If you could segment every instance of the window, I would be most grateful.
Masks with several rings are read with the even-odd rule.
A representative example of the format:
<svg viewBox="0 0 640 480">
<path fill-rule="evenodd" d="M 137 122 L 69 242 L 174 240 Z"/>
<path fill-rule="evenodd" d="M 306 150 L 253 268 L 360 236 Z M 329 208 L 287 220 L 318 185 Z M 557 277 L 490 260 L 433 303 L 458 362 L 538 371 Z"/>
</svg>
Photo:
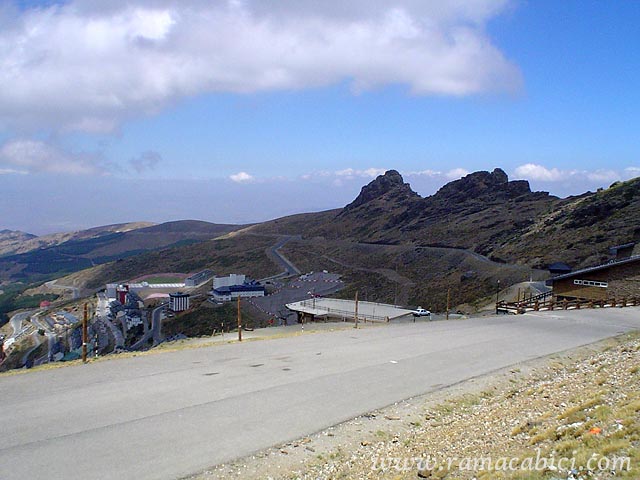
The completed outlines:
<svg viewBox="0 0 640 480">
<path fill-rule="evenodd" d="M 608 283 L 606 282 L 597 281 L 583 280 L 579 280 L 577 279 L 573 281 L 575 285 L 589 286 L 596 287 L 604 288 L 608 288 Z"/>
</svg>

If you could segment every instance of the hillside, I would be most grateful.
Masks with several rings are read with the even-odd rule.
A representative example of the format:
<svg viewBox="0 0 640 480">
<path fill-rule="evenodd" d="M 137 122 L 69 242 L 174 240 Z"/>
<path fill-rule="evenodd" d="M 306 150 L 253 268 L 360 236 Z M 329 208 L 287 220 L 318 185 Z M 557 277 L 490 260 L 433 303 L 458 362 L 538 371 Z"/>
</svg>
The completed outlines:
<svg viewBox="0 0 640 480">
<path fill-rule="evenodd" d="M 242 227 L 234 225 L 222 225 L 199 221 L 186 220 L 153 225 L 146 224 L 143 228 L 131 228 L 131 224 L 107 226 L 69 234 L 67 240 L 61 241 L 66 236 L 58 237 L 54 241 L 51 236 L 44 240 L 40 236 L 27 242 L 52 241 L 52 245 L 44 246 L 23 253 L 0 256 L 0 280 L 33 282 L 51 278 L 142 253 L 172 246 L 186 245 L 211 239 Z"/>
<path fill-rule="evenodd" d="M 87 239 L 99 237 L 108 234 L 118 232 L 125 232 L 154 225 L 153 223 L 147 222 L 132 222 L 95 227 L 84 230 L 51 234 L 39 236 L 27 233 L 16 231 L 4 230 L 0 231 L 0 257 L 8 255 L 20 254 L 43 248 L 52 247 L 70 241 Z"/>
<path fill-rule="evenodd" d="M 549 263 L 561 260 L 578 267 L 605 260 L 609 246 L 640 239 L 640 178 L 615 184 L 606 190 L 563 199 L 552 196 L 545 192 L 532 192 L 527 181 L 510 181 L 502 170 L 496 169 L 492 172 L 477 172 L 447 184 L 432 196 L 424 198 L 415 193 L 397 171 L 388 171 L 364 187 L 358 197 L 343 209 L 283 218 L 255 226 L 253 230 L 285 234 L 302 234 L 304 238 L 347 239 L 359 242 L 395 245 L 410 244 L 418 246 L 445 247 L 467 249 L 504 263 L 516 263 L 544 269 Z"/>
<path fill-rule="evenodd" d="M 169 247 L 125 258 L 71 274 L 59 280 L 60 285 L 72 285 L 89 289 L 98 289 L 104 287 L 105 283 L 127 280 L 144 275 L 156 273 L 160 271 L 189 273 L 208 268 L 221 275 L 237 272 L 241 272 L 253 278 L 262 278 L 279 273 L 279 269 L 267 256 L 265 251 L 277 241 L 271 236 L 244 235 L 235 237 L 204 241 L 187 245 Z"/>
<path fill-rule="evenodd" d="M 640 177 L 624 182 L 616 182 L 609 188 L 600 191 L 562 200 L 553 211 L 541 217 L 520 231 L 518 235 L 498 250 L 498 254 L 507 258 L 516 258 L 524 260 L 531 264 L 547 264 L 556 261 L 565 261 L 574 267 L 582 267 L 605 262 L 610 259 L 608 252 L 609 247 L 635 241 L 640 241 Z"/>
<path fill-rule="evenodd" d="M 190 272 L 207 267 L 221 274 L 239 271 L 257 278 L 278 272 L 278 267 L 269 260 L 267 250 L 278 241 L 276 235 L 296 235 L 281 250 L 301 271 L 326 270 L 342 274 L 347 286 L 339 295 L 348 298 L 359 292 L 360 298 L 410 305 L 426 305 L 435 310 L 444 310 L 450 291 L 451 305 L 470 310 L 492 300 L 499 280 L 502 286 L 545 278 L 547 264 L 562 260 L 577 268 L 607 259 L 608 247 L 640 238 L 640 179 L 615 184 L 606 190 L 563 199 L 541 192 L 532 192 L 527 181 L 511 181 L 501 169 L 490 172 L 476 172 L 446 185 L 433 195 L 424 198 L 415 193 L 398 172 L 390 171 L 363 187 L 357 198 L 342 209 L 290 216 L 241 229 L 223 238 L 192 245 L 173 244 L 152 252 L 125 258 L 74 274 L 61 284 L 98 288 L 105 283 L 160 271 Z M 165 224 L 133 232 L 119 242 L 135 254 L 136 236 L 162 229 L 169 238 L 173 227 Z M 94 246 L 91 252 L 104 260 L 118 251 L 113 243 L 103 247 Z"/>
<path fill-rule="evenodd" d="M 14 231 L 6 229 L 0 231 L 0 255 L 7 253 L 13 253 L 18 251 L 21 246 L 33 239 L 37 238 L 37 236 L 32 234 L 20 231 Z"/>
</svg>

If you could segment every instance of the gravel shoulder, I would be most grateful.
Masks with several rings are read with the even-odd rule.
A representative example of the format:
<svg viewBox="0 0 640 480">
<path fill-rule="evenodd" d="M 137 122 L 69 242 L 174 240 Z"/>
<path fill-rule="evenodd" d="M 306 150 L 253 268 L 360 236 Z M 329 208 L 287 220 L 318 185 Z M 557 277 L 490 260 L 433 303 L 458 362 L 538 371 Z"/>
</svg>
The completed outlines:
<svg viewBox="0 0 640 480">
<path fill-rule="evenodd" d="M 591 345 L 516 365 L 371 412 L 317 433 L 211 469 L 189 478 L 193 480 L 262 479 L 413 479 L 417 478 L 448 479 L 577 479 L 640 478 L 640 334 L 627 334 Z M 474 469 L 464 459 L 514 457 L 523 469 L 536 456 L 547 458 L 565 457 L 574 461 L 559 469 L 554 465 L 536 472 L 506 471 L 486 464 Z M 629 469 L 586 469 L 588 460 L 603 458 L 629 457 Z M 448 466 L 445 459 L 458 458 Z"/>
</svg>

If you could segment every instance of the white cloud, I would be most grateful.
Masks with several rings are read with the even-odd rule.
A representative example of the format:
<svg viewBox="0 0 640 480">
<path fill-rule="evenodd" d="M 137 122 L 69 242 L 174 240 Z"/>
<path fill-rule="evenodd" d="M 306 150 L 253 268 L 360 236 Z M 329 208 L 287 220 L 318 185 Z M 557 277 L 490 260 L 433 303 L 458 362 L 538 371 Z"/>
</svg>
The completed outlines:
<svg viewBox="0 0 640 480">
<path fill-rule="evenodd" d="M 0 168 L 0 175 L 7 175 L 16 174 L 23 175 L 28 174 L 28 172 L 24 170 L 19 170 L 8 168 Z"/>
<path fill-rule="evenodd" d="M 621 177 L 619 173 L 615 171 L 611 170 L 597 170 L 592 172 L 586 172 L 586 176 L 589 180 L 599 182 L 612 182 L 620 179 Z"/>
<path fill-rule="evenodd" d="M 255 177 L 251 175 L 246 172 L 242 171 L 235 174 L 230 175 L 229 177 L 233 182 L 240 183 L 249 183 L 255 181 Z"/>
<path fill-rule="evenodd" d="M 146 171 L 154 169 L 162 160 L 162 156 L 157 152 L 149 150 L 144 152 L 137 157 L 130 159 L 129 162 L 133 169 L 138 173 L 142 173 Z"/>
<path fill-rule="evenodd" d="M 41 172 L 58 173 L 74 175 L 99 174 L 108 174 L 107 166 L 100 155 L 82 152 L 78 153 L 65 151 L 60 147 L 37 140 L 23 139 L 17 139 L 5 143 L 0 148 L 0 168 L 7 173 L 37 173 Z"/>
<path fill-rule="evenodd" d="M 557 183 L 569 183 L 584 182 L 588 184 L 603 184 L 613 182 L 632 175 L 633 166 L 626 169 L 623 176 L 619 171 L 608 169 L 589 170 L 549 168 L 541 165 L 529 163 L 520 166 L 515 169 L 514 173 L 516 177 L 534 181 Z M 640 168 L 638 172 L 640 175 Z"/>
<path fill-rule="evenodd" d="M 455 180 L 465 176 L 471 173 L 467 170 L 463 168 L 456 168 L 449 171 L 445 174 L 445 177 L 450 180 Z"/>
<path fill-rule="evenodd" d="M 635 167 L 631 166 L 633 167 L 627 167 L 625 170 L 625 171 L 626 176 L 629 176 L 633 178 L 639 176 L 640 176 L 640 167 Z"/>
<path fill-rule="evenodd" d="M 439 2 L 363 0 L 340 1 L 264 0 L 234 0 L 211 2 L 196 0 L 173 2 L 165 0 L 112 1 L 72 0 L 66 3 L 21 10 L 0 9 L 0 121 L 5 127 L 48 128 L 59 130 L 109 131 L 130 116 L 153 113 L 175 99 L 211 92 L 244 93 L 319 87 L 347 81 L 356 92 L 393 84 L 406 85 L 415 95 L 470 95 L 491 91 L 511 91 L 520 87 L 520 73 L 491 42 L 485 31 L 485 24 L 508 7 L 507 0 L 487 0 Z"/>
<path fill-rule="evenodd" d="M 415 171 L 410 171 L 405 173 L 404 175 L 407 176 L 414 176 L 431 177 L 429 178 L 437 177 L 442 175 L 442 172 L 429 169 L 425 169 L 427 170 Z"/>
<path fill-rule="evenodd" d="M 530 180 L 534 180 L 551 182 L 560 181 L 567 178 L 565 177 L 571 172 L 563 172 L 556 168 L 549 169 L 541 165 L 529 163 L 520 166 L 515 169 L 515 175 L 520 178 L 525 178 Z"/>
<path fill-rule="evenodd" d="M 374 168 L 360 169 L 346 168 L 348 169 L 339 170 L 334 172 L 335 176 L 339 177 L 343 177 L 349 179 L 358 178 L 374 178 L 385 173 L 388 169 L 380 168 Z"/>
</svg>

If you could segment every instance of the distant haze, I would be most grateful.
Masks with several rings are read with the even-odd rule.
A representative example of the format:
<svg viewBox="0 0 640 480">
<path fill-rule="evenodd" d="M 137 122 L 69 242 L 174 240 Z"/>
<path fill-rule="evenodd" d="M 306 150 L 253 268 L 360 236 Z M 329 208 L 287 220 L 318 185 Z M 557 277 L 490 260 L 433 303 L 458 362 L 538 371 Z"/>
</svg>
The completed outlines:
<svg viewBox="0 0 640 480">
<path fill-rule="evenodd" d="M 33 233 L 38 235 L 83 229 L 95 226 L 134 221 L 147 221 L 160 222 L 185 219 L 198 219 L 218 223 L 230 223 L 243 224 L 263 221 L 288 215 L 343 207 L 354 199 L 362 187 L 375 177 L 356 174 L 352 176 L 318 175 L 314 180 L 274 179 L 267 181 L 241 184 L 223 179 L 199 180 L 152 180 L 49 176 L 19 176 L 7 181 L 7 177 L 0 176 L 0 187 L 3 198 L 12 200 L 0 204 L 1 227 Z M 601 183 L 585 180 L 583 185 L 531 181 L 533 190 L 544 190 L 560 196 L 584 193 L 589 188 L 595 190 Z M 443 175 L 409 174 L 405 178 L 417 192 L 424 196 L 432 194 L 450 180 Z"/>
</svg>

